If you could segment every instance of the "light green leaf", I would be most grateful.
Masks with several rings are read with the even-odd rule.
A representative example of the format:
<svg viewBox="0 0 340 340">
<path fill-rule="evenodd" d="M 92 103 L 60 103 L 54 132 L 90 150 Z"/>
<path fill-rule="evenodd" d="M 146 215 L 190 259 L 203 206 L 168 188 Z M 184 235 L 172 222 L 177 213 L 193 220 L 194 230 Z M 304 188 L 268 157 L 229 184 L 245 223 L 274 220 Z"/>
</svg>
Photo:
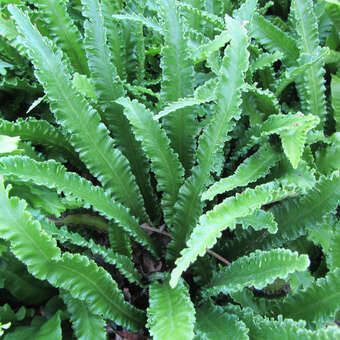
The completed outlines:
<svg viewBox="0 0 340 340">
<path fill-rule="evenodd" d="M 150 295 L 150 304 L 147 311 L 148 315 L 148 321 L 147 325 L 154 340 L 190 340 L 194 338 L 195 309 L 190 299 L 189 292 L 183 281 L 181 281 L 173 290 L 169 285 L 168 281 L 161 284 L 156 282 L 151 284 L 149 293 Z"/>
<path fill-rule="evenodd" d="M 307 269 L 310 263 L 308 256 L 303 254 L 299 256 L 297 252 L 293 252 L 287 249 L 282 249 L 278 248 L 270 251 L 262 251 L 258 250 L 248 256 L 240 257 L 229 266 L 224 268 L 215 274 L 208 285 L 202 289 L 205 296 L 219 295 L 219 293 L 230 294 L 230 293 L 240 291 L 246 287 L 254 287 L 258 289 L 262 289 L 269 284 L 273 283 L 277 278 L 285 279 L 291 273 L 295 271 L 302 271 Z"/>
</svg>

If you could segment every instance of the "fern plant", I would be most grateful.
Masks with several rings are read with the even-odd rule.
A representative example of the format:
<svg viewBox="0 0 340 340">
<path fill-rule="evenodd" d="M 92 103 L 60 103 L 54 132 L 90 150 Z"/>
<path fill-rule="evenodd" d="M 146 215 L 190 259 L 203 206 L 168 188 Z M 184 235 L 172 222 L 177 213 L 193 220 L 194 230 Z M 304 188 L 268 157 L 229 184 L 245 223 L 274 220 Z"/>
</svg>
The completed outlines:
<svg viewBox="0 0 340 340">
<path fill-rule="evenodd" d="M 0 280 L 1 284 L 0 329 L 6 339 L 108 339 L 114 334 L 159 340 L 227 339 L 338 339 L 340 334 L 337 324 L 340 301 L 340 224 L 337 210 L 340 198 L 340 73 L 340 3 L 335 0 L 256 1 L 186 0 L 112 1 L 106 0 L 20 1 L 1 1 L 0 32 L 1 96 L 7 100 L 0 107 L 0 176 Z"/>
</svg>

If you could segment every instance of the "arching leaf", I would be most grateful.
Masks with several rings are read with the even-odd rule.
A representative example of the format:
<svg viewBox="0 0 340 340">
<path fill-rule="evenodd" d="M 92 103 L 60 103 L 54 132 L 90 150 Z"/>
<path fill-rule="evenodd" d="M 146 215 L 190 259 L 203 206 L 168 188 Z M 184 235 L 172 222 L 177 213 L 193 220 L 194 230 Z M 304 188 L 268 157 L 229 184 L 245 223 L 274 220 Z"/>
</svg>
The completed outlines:
<svg viewBox="0 0 340 340">
<path fill-rule="evenodd" d="M 71 142 L 81 158 L 89 169 L 101 182 L 105 188 L 113 192 L 114 196 L 129 207 L 134 215 L 145 221 L 147 220 L 142 198 L 128 164 L 128 162 L 118 149 L 114 147 L 114 143 L 105 127 L 100 121 L 100 117 L 97 111 L 74 89 L 65 65 L 62 61 L 61 53 L 54 53 L 51 44 L 48 40 L 44 40 L 37 30 L 33 27 L 27 16 L 19 9 L 13 6 L 8 7 L 15 19 L 19 30 L 22 36 L 21 43 L 25 48 L 36 69 L 36 76 L 43 85 L 46 93 L 51 103 L 51 108 L 57 119 L 67 132 L 71 133 Z"/>
<path fill-rule="evenodd" d="M 166 223 L 171 226 L 174 213 L 174 206 L 177 200 L 178 193 L 179 189 L 183 182 L 184 171 L 178 157 L 173 151 L 170 146 L 170 140 L 162 129 L 158 122 L 153 119 L 152 113 L 141 104 L 136 101 L 132 101 L 127 98 L 120 98 L 117 102 L 125 107 L 124 112 L 133 127 L 137 139 L 142 143 L 142 147 L 152 163 L 152 168 L 158 182 L 158 188 L 160 192 L 163 192 L 162 199 L 163 210 Z"/>
<path fill-rule="evenodd" d="M 157 248 L 153 242 L 139 225 L 138 221 L 129 213 L 128 209 L 113 199 L 100 187 L 94 186 L 89 182 L 75 173 L 67 172 L 65 167 L 58 163 L 51 160 L 47 162 L 37 162 L 26 157 L 13 157 L 1 158 L 0 165 L 0 173 L 4 175 L 14 175 L 23 180 L 31 180 L 35 183 L 62 191 L 67 195 L 81 199 L 84 203 L 85 207 L 93 206 L 94 209 L 99 212 L 110 220 L 113 219 L 118 225 L 124 229 L 139 242 L 144 245 L 155 254 Z"/>
<path fill-rule="evenodd" d="M 220 293 L 229 294 L 233 292 L 240 291 L 244 288 L 253 286 L 258 289 L 262 289 L 269 284 L 274 282 L 278 278 L 284 279 L 291 273 L 295 271 L 302 271 L 308 268 L 310 262 L 307 255 L 300 255 L 287 249 L 282 249 L 278 248 L 267 252 L 260 251 L 256 251 L 248 256 L 240 257 L 229 266 L 224 268 L 215 274 L 211 280 L 208 286 L 203 289 L 203 293 L 208 296 L 217 295 Z"/>
</svg>

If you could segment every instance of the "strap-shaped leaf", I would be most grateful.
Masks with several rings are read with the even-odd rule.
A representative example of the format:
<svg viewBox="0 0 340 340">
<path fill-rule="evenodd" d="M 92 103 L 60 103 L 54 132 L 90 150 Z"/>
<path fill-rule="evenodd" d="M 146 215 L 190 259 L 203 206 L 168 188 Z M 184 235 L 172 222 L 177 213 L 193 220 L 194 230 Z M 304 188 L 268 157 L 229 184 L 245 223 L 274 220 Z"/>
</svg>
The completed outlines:
<svg viewBox="0 0 340 340">
<path fill-rule="evenodd" d="M 275 95 L 271 91 L 267 89 L 263 90 L 260 88 L 253 85 L 249 85 L 247 84 L 245 88 L 245 92 L 251 94 L 253 98 L 254 97 L 256 101 L 257 107 L 260 111 L 267 114 L 267 115 L 274 114 L 278 114 L 280 111 L 280 106 L 278 100 Z"/>
<path fill-rule="evenodd" d="M 182 23 L 176 7 L 175 0 L 162 0 L 160 3 L 160 13 L 163 20 L 163 27 L 165 44 L 161 51 L 162 57 L 161 63 L 162 71 L 161 98 L 163 104 L 175 101 L 193 94 L 193 77 L 194 73 L 193 62 L 191 61 L 187 41 L 184 36 Z M 189 171 L 193 162 L 194 144 L 194 140 L 196 133 L 196 116 L 191 108 L 178 110 L 171 115 L 166 116 L 163 121 L 163 124 L 171 141 L 173 147 L 185 169 Z"/>
<path fill-rule="evenodd" d="M 10 137 L 19 136 L 23 140 L 31 141 L 35 144 L 48 145 L 53 145 L 53 146 L 66 149 L 68 152 L 73 154 L 74 152 L 72 148 L 68 143 L 65 137 L 61 134 L 59 130 L 45 120 L 38 120 L 34 118 L 30 118 L 25 120 L 20 118 L 16 121 L 12 122 L 5 120 L 0 120 L 0 133 L 3 135 L 12 136 Z"/>
<path fill-rule="evenodd" d="M 324 76 L 325 72 L 323 65 L 324 63 L 323 59 L 315 64 L 311 65 L 309 71 L 304 74 L 303 80 L 299 81 L 298 88 L 303 111 L 318 116 L 321 120 L 323 122 L 327 113 L 325 90 L 326 92 Z M 320 40 L 319 42 L 318 22 L 313 9 L 313 0 L 293 0 L 291 7 L 291 11 L 295 20 L 296 26 L 296 30 L 300 38 L 299 50 L 301 54 L 307 54 L 309 57 L 320 53 L 319 48 Z M 302 64 L 300 60 L 298 64 Z"/>
<path fill-rule="evenodd" d="M 331 86 L 331 96 L 333 112 L 333 116 L 336 123 L 336 131 L 340 133 L 340 77 L 336 76 L 337 75 L 332 75 Z"/>
<path fill-rule="evenodd" d="M 220 293 L 228 294 L 239 291 L 246 287 L 253 287 L 260 289 L 272 283 L 278 278 L 284 279 L 291 273 L 295 271 L 302 271 L 308 268 L 310 262 L 307 255 L 301 255 L 299 256 L 297 252 L 293 252 L 288 249 L 282 249 L 278 248 L 270 251 L 262 251 L 258 250 L 248 256 L 240 257 L 229 266 L 225 267 L 214 275 L 207 287 L 203 289 L 204 295 L 208 296 L 217 295 Z"/>
<path fill-rule="evenodd" d="M 329 50 L 328 49 L 324 49 L 320 52 L 318 56 L 311 56 L 310 60 L 305 62 L 301 65 L 294 67 L 288 68 L 280 77 L 277 81 L 276 89 L 275 92 L 276 96 L 280 96 L 282 92 L 287 86 L 301 77 L 303 77 L 305 73 L 310 72 L 310 68 L 314 65 L 317 65 L 324 58 L 329 54 Z"/>
<path fill-rule="evenodd" d="M 148 321 L 147 325 L 154 340 L 191 340 L 194 336 L 195 310 L 190 298 L 189 292 L 183 281 L 180 281 L 176 288 L 172 289 L 169 285 L 168 281 L 161 284 L 156 282 L 151 284 L 149 292 L 150 298 L 149 307 L 147 311 L 148 315 Z"/>
<path fill-rule="evenodd" d="M 280 187 L 280 185 L 274 182 L 271 182 L 266 184 L 260 185 L 253 189 L 246 189 L 243 193 L 227 198 L 220 204 L 215 206 L 214 209 L 201 216 L 198 226 L 194 229 L 187 243 L 187 248 L 183 249 L 180 256 L 176 261 L 176 265 L 171 274 L 170 286 L 175 287 L 180 276 L 198 256 L 203 256 L 208 248 L 212 247 L 220 236 L 222 231 L 228 227 L 231 229 L 235 229 L 235 219 L 249 215 L 262 206 L 271 202 L 280 200 L 286 197 L 287 193 L 286 189 Z"/>
<path fill-rule="evenodd" d="M 250 67 L 250 72 L 254 72 L 258 70 L 262 70 L 268 67 L 271 67 L 273 63 L 274 63 L 283 58 L 283 56 L 281 52 L 277 51 L 278 52 L 270 53 L 263 53 L 257 57 L 257 59 L 253 61 L 253 62 Z"/>
<path fill-rule="evenodd" d="M 199 105 L 208 102 L 216 100 L 216 97 L 214 92 L 217 84 L 217 78 L 212 78 L 204 83 L 203 85 L 197 88 L 194 92 L 194 97 L 188 97 L 179 99 L 179 100 L 169 104 L 160 112 L 156 115 L 154 117 L 155 120 L 159 119 L 169 114 L 182 108 L 191 107 L 189 106 Z"/>
<path fill-rule="evenodd" d="M 79 72 L 86 75 L 89 74 L 85 53 L 81 43 L 82 39 L 81 35 L 77 27 L 68 13 L 66 0 L 57 1 L 49 0 L 34 0 L 36 1 L 29 0 L 40 9 L 39 17 L 43 22 L 51 33 L 51 37 L 60 45 L 64 52 L 70 59 L 72 66 Z"/>
<path fill-rule="evenodd" d="M 211 200 L 217 195 L 225 192 L 230 191 L 238 187 L 246 186 L 250 183 L 257 181 L 258 179 L 266 176 L 269 172 L 271 167 L 273 167 L 278 161 L 280 157 L 276 151 L 269 145 L 265 145 L 259 149 L 256 153 L 246 159 L 235 171 L 233 175 L 222 179 L 211 186 L 207 191 L 202 194 L 202 201 L 207 199 Z"/>
<path fill-rule="evenodd" d="M 19 136 L 21 140 L 29 141 L 35 144 L 40 145 L 49 146 L 54 148 L 63 150 L 63 155 L 72 161 L 78 159 L 78 157 L 71 146 L 66 138 L 62 135 L 58 129 L 44 120 L 37 120 L 34 118 L 30 118 L 25 120 L 19 118 L 16 122 L 12 122 L 5 120 L 0 120 L 0 134 L 8 136 Z"/>
<path fill-rule="evenodd" d="M 275 236 L 271 235 L 260 236 L 261 242 L 257 244 L 255 238 L 253 240 L 257 247 L 265 248 L 275 246 L 280 246 L 285 242 L 289 240 L 293 240 L 305 234 L 307 230 L 323 220 L 323 218 L 332 212 L 337 208 L 340 198 L 340 177 L 336 173 L 329 177 L 322 177 L 316 184 L 314 188 L 309 191 L 306 195 L 301 198 L 296 198 L 285 201 L 280 205 L 272 208 L 272 212 L 278 224 L 278 232 Z"/>
<path fill-rule="evenodd" d="M 202 339 L 207 340 L 225 340 L 229 339 L 242 340 L 248 340 L 248 330 L 244 323 L 238 319 L 235 315 L 227 313 L 222 310 L 216 306 L 211 305 L 207 303 L 197 309 L 196 320 L 196 332 L 200 335 Z"/>
<path fill-rule="evenodd" d="M 70 319 L 72 323 L 72 327 L 78 340 L 86 340 L 91 339 L 106 340 L 107 338 L 105 326 L 105 321 L 99 316 L 92 314 L 88 309 L 87 305 L 83 302 L 79 300 L 75 299 L 69 294 L 65 292 L 61 295 L 67 307 L 67 310 L 70 314 Z"/>
<path fill-rule="evenodd" d="M 104 23 L 107 33 L 107 42 L 112 54 L 114 64 L 117 70 L 120 79 L 126 79 L 126 62 L 124 48 L 125 50 L 124 36 L 124 32 L 123 25 L 119 23 L 115 20 L 113 20 L 113 15 L 119 13 L 122 9 L 122 3 L 120 2 L 108 0 L 102 0 L 102 6 L 104 19 Z"/>
<path fill-rule="evenodd" d="M 76 254 L 64 253 L 61 257 L 61 251 L 56 245 L 56 241 L 49 237 L 43 229 L 38 221 L 34 221 L 31 215 L 26 210 L 26 202 L 15 197 L 9 198 L 8 193 L 1 180 L 0 191 L 0 229 L 2 237 L 11 242 L 11 250 L 17 258 L 27 265 L 28 271 L 41 280 L 46 280 L 56 287 L 65 289 L 75 298 L 86 302 L 91 312 L 98 315 L 102 315 L 106 318 L 111 319 L 128 328 L 137 329 L 144 324 L 144 313 L 126 302 L 123 293 L 118 289 L 118 285 L 107 272 L 85 256 Z"/>
<path fill-rule="evenodd" d="M 0 220 L 1 237 L 11 242 L 11 250 L 16 257 L 27 265 L 30 273 L 42 279 L 46 278 L 48 274 L 51 261 L 60 259 L 60 250 L 57 246 L 56 241 L 50 238 L 46 233 L 42 231 L 39 223 L 32 220 L 32 217 L 25 211 L 26 203 L 16 198 L 9 199 L 8 194 L 8 189 L 5 189 L 2 178 L 0 184 L 1 215 Z"/>
<path fill-rule="evenodd" d="M 251 35 L 257 39 L 265 48 L 271 52 L 281 52 L 285 61 L 291 66 L 295 64 L 299 56 L 299 51 L 295 41 L 286 33 L 271 23 L 261 15 L 255 14 L 253 17 L 251 31 Z"/>
<path fill-rule="evenodd" d="M 16 21 L 19 31 L 23 35 L 21 42 L 26 49 L 36 69 L 36 76 L 43 85 L 46 93 L 51 103 L 51 108 L 57 119 L 67 132 L 71 134 L 71 142 L 88 168 L 101 182 L 105 188 L 113 192 L 116 198 L 128 206 L 136 217 L 147 220 L 142 198 L 126 159 L 115 146 L 104 124 L 100 122 L 100 117 L 97 111 L 78 93 L 74 89 L 65 65 L 61 59 L 61 54 L 55 54 L 49 41 L 44 39 L 32 25 L 27 16 L 19 9 L 14 6 L 8 7 Z"/>
<path fill-rule="evenodd" d="M 4 175 L 14 175 L 23 180 L 31 180 L 37 184 L 42 185 L 62 191 L 67 195 L 79 198 L 83 201 L 86 207 L 94 206 L 92 207 L 110 220 L 113 219 L 118 225 L 124 229 L 139 242 L 155 253 L 156 247 L 146 233 L 140 227 L 138 222 L 123 205 L 115 201 L 100 187 L 91 185 L 93 184 L 75 173 L 67 172 L 65 167 L 58 163 L 52 160 L 45 162 L 38 162 L 26 157 L 2 157 L 0 164 L 0 173 Z"/>
<path fill-rule="evenodd" d="M 244 83 L 245 72 L 248 68 L 248 61 L 249 55 L 247 48 L 249 41 L 246 31 L 237 21 L 227 17 L 229 33 L 232 39 L 230 44 L 225 53 L 222 64 L 219 76 L 219 81 L 216 90 L 216 111 L 210 123 L 205 129 L 199 140 L 199 146 L 197 152 L 198 165 L 193 170 L 193 174 L 185 183 L 180 190 L 178 201 L 176 207 L 174 237 L 170 244 L 170 254 L 177 255 L 179 251 L 185 247 L 185 243 L 202 210 L 202 205 L 200 196 L 209 178 L 209 175 L 213 165 L 213 161 L 216 154 L 221 149 L 228 138 L 228 134 L 233 128 L 236 120 L 240 119 L 241 90 Z M 228 96 L 224 95 L 228 92 Z"/>
<path fill-rule="evenodd" d="M 309 323 L 323 324 L 333 318 L 339 307 L 340 301 L 340 270 L 339 268 L 327 274 L 325 278 L 318 279 L 308 288 L 304 291 L 300 291 L 295 294 L 288 297 L 282 302 L 278 302 L 275 310 L 277 310 L 286 318 L 291 318 L 297 320 L 301 319 L 305 320 Z"/>
<path fill-rule="evenodd" d="M 145 321 L 144 312 L 136 308 L 125 301 L 123 293 L 119 289 L 117 284 L 112 278 L 109 273 L 105 271 L 102 267 L 98 267 L 96 263 L 90 260 L 85 256 L 77 255 L 68 253 L 64 253 L 61 260 L 51 265 L 48 281 L 57 288 L 62 288 L 66 290 L 75 298 L 84 301 L 91 312 L 97 315 L 103 315 L 104 318 L 111 319 L 127 328 L 136 330 L 143 327 Z"/>
<path fill-rule="evenodd" d="M 252 141 L 242 151 L 243 153 L 262 138 L 275 133 L 280 135 L 282 141 L 283 149 L 286 155 L 294 168 L 297 168 L 303 152 L 307 136 L 307 132 L 317 125 L 320 121 L 318 117 L 311 115 L 306 116 L 300 113 L 295 114 L 289 114 L 285 115 L 281 114 L 277 115 L 272 115 L 263 123 L 253 127 L 248 133 Z"/>
<path fill-rule="evenodd" d="M 309 120 L 306 119 L 304 123 L 300 125 L 299 123 L 295 123 L 293 128 L 288 130 L 288 129 L 281 132 L 280 135 L 284 152 L 290 161 L 295 170 L 298 166 L 303 153 L 308 132 L 318 124 L 320 120 L 315 116 Z"/>
<path fill-rule="evenodd" d="M 178 2 L 178 7 L 182 10 L 186 12 L 191 13 L 197 16 L 203 20 L 200 22 L 204 22 L 209 23 L 218 28 L 222 30 L 226 29 L 225 28 L 225 25 L 222 19 L 218 16 L 205 10 L 202 10 L 194 7 L 187 3 L 183 2 L 179 3 Z"/>
<path fill-rule="evenodd" d="M 330 326 L 313 331 L 314 330 L 307 329 L 305 321 L 295 321 L 291 319 L 283 319 L 282 316 L 278 316 L 277 320 L 270 318 L 265 318 L 258 314 L 253 313 L 249 308 L 241 309 L 237 306 L 229 305 L 224 309 L 229 313 L 237 315 L 245 324 L 249 330 L 249 335 L 250 339 L 259 340 L 334 340 L 340 336 L 339 328 L 335 326 Z"/>
<path fill-rule="evenodd" d="M 223 47 L 230 41 L 230 37 L 227 31 L 222 31 L 221 34 L 217 35 L 214 39 L 196 49 L 196 50 L 192 52 L 192 58 L 195 64 L 201 62 L 205 60 L 212 54 L 219 50 L 219 49 Z"/>
<path fill-rule="evenodd" d="M 45 231 L 54 238 L 63 243 L 69 242 L 70 243 L 90 250 L 94 254 L 100 255 L 104 260 L 106 262 L 116 266 L 120 273 L 125 277 L 132 283 L 141 284 L 141 277 L 140 273 L 136 270 L 132 261 L 126 256 L 115 253 L 112 249 L 108 249 L 105 247 L 97 244 L 91 239 L 88 241 L 77 233 L 73 233 L 69 231 L 66 227 L 58 228 L 50 223 L 48 225 L 42 222 L 41 223 L 43 226 Z"/>
<path fill-rule="evenodd" d="M 163 34 L 163 33 L 162 29 L 157 21 L 152 18 L 147 17 L 133 13 L 128 13 L 124 14 L 114 14 L 112 17 L 115 19 L 120 20 L 124 20 L 142 23 L 145 26 L 161 34 Z"/>
<path fill-rule="evenodd" d="M 152 112 L 147 109 L 144 105 L 136 101 L 132 101 L 127 98 L 120 98 L 117 102 L 126 108 L 124 112 L 133 127 L 136 138 L 142 143 L 142 147 L 152 163 L 152 168 L 158 182 L 158 191 L 163 192 L 162 201 L 164 215 L 167 225 L 171 226 L 174 213 L 174 206 L 177 200 L 178 193 L 179 189 L 183 182 L 184 169 L 179 161 L 178 157 L 170 147 L 170 140 L 162 129 L 158 122 L 153 119 Z"/>
<path fill-rule="evenodd" d="M 114 101 L 125 94 L 122 83 L 118 76 L 116 68 L 112 62 L 112 55 L 107 42 L 107 35 L 103 13 L 103 5 L 97 0 L 82 0 L 83 9 L 82 13 L 87 19 L 84 24 L 85 34 L 85 47 L 92 79 L 94 83 L 98 99 L 98 103 L 101 108 L 101 116 L 104 123 L 112 133 L 123 154 L 128 159 L 133 174 L 144 198 L 147 211 L 152 211 L 155 205 L 155 201 L 153 195 L 153 190 L 150 184 L 149 171 L 148 163 L 143 154 L 140 144 L 136 142 L 127 120 L 122 111 L 122 107 Z M 124 166 L 129 167 L 126 161 Z"/>
</svg>

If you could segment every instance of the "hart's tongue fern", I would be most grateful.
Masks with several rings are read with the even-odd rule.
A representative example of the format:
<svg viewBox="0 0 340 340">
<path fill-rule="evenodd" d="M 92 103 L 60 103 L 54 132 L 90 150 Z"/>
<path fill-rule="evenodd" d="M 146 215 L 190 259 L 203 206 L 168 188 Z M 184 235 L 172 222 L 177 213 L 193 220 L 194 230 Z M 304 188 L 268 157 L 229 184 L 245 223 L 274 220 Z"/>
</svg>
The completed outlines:
<svg viewBox="0 0 340 340">
<path fill-rule="evenodd" d="M 340 198 L 340 72 L 340 3 L 336 0 L 300 0 L 269 2 L 253 0 L 185 0 L 112 1 L 104 0 L 20 1 L 1 1 L 0 8 L 0 66 L 2 102 L 0 106 L 0 282 L 4 291 L 0 298 L 0 333 L 5 339 L 107 339 L 110 333 L 123 337 L 139 336 L 156 340 L 275 339 L 338 339 L 340 332 L 336 325 L 340 303 L 340 227 L 337 211 Z"/>
</svg>

